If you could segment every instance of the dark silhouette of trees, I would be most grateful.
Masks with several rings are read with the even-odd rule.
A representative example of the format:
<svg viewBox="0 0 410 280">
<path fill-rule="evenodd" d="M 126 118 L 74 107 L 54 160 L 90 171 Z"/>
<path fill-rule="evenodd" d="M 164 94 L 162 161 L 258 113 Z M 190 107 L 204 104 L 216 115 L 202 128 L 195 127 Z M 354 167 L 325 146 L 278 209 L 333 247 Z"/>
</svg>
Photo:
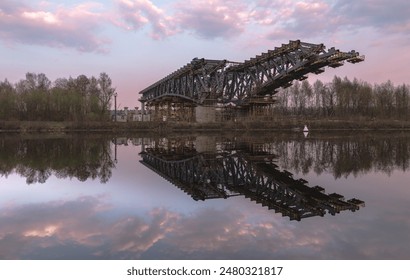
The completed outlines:
<svg viewBox="0 0 410 280">
<path fill-rule="evenodd" d="M 76 78 L 59 78 L 53 83 L 43 74 L 27 73 L 25 79 L 21 80 L 14 85 L 6 80 L 0 83 L 0 120 L 46 121 L 91 121 L 96 120 L 101 121 L 110 119 L 108 114 L 115 88 L 112 87 L 112 82 L 109 76 L 105 73 L 101 73 L 98 79 L 94 77 L 89 78 L 82 74 Z"/>
<path fill-rule="evenodd" d="M 276 112 L 281 115 L 309 116 L 313 118 L 320 118 L 333 117 L 341 119 L 345 119 L 361 117 L 367 117 L 373 119 L 387 119 L 408 120 L 410 113 L 410 86 L 405 84 L 396 86 L 390 81 L 380 84 L 370 85 L 369 83 L 355 79 L 352 81 L 347 78 L 342 78 L 335 76 L 331 82 L 326 84 L 318 80 L 311 85 L 306 79 L 303 82 L 295 81 L 291 87 L 279 90 L 277 97 Z"/>
<path fill-rule="evenodd" d="M 410 168 L 410 133 L 393 133 L 387 134 L 381 133 L 379 134 L 350 135 L 326 137 L 295 139 L 281 138 L 273 142 L 275 146 L 275 153 L 277 157 L 277 164 L 283 168 L 289 170 L 299 173 L 306 174 L 312 169 L 317 175 L 326 172 L 331 173 L 335 178 L 346 177 L 350 175 L 356 176 L 370 172 L 383 172 L 390 175 L 393 170 L 400 170 L 405 171 Z"/>
<path fill-rule="evenodd" d="M 13 85 L 11 84 L 6 80 L 4 82 L 0 82 L 0 119 L 4 119 L 5 118 L 9 119 L 13 119 L 17 118 L 17 97 L 14 91 Z"/>
<path fill-rule="evenodd" d="M 81 181 L 98 179 L 101 183 L 105 183 L 112 177 L 112 169 L 116 166 L 112 156 L 111 145 L 111 138 L 94 135 L 79 134 L 75 135 L 56 137 L 20 137 L 16 135 L 0 135 L 0 176 L 8 176 L 9 174 L 16 173 L 26 178 L 27 184 L 40 183 L 45 183 L 50 176 L 54 174 L 57 178 L 75 178 Z"/>
</svg>

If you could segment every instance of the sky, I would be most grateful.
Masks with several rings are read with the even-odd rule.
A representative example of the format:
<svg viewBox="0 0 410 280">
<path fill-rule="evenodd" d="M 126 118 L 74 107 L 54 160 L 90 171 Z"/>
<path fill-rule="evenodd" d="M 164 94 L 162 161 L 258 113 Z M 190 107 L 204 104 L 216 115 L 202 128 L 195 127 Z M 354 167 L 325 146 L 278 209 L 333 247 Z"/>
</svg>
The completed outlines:
<svg viewBox="0 0 410 280">
<path fill-rule="evenodd" d="M 348 64 L 336 69 L 329 68 L 319 76 L 312 74 L 308 78 L 315 80 L 329 81 L 336 75 L 351 79 L 355 78 L 372 83 L 381 83 L 390 80 L 395 84 L 410 83 L 409 45 L 410 41 L 410 2 L 406 0 L 303 0 L 299 1 L 285 0 L 196 0 L 111 0 L 97 1 L 75 0 L 49 1 L 33 0 L 0 0 L 0 81 L 7 80 L 14 83 L 24 78 L 27 72 L 44 73 L 52 81 L 58 78 L 76 77 L 83 74 L 97 77 L 103 71 L 110 76 L 118 94 L 118 108 L 139 106 L 139 91 L 189 62 L 194 58 L 223 59 L 240 62 L 280 45 L 296 39 L 311 43 L 323 43 L 327 48 L 335 47 L 343 51 L 355 50 L 366 56 L 365 62 L 353 65 Z"/>
</svg>

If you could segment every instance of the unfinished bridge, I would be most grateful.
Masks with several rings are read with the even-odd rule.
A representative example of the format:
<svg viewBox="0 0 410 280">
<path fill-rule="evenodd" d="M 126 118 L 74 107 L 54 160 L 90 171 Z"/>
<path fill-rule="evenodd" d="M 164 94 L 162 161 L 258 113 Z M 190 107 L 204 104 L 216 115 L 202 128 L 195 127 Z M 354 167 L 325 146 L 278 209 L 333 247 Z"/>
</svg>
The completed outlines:
<svg viewBox="0 0 410 280">
<path fill-rule="evenodd" d="M 142 106 L 145 113 L 145 108 L 149 110 L 154 118 L 163 120 L 170 118 L 181 120 L 211 121 L 215 116 L 215 109 L 228 107 L 240 109 L 251 110 L 257 107 L 269 106 L 274 103 L 273 97 L 279 88 L 285 88 L 290 86 L 294 80 L 305 80 L 309 73 L 321 74 L 327 66 L 334 68 L 342 66 L 345 62 L 356 63 L 364 61 L 364 56 L 353 50 L 349 52 L 343 52 L 333 47 L 326 50 L 325 44 L 315 44 L 307 43 L 296 40 L 275 48 L 243 62 L 234 62 L 226 60 L 216 60 L 194 58 L 191 62 L 139 92 Z"/>
<path fill-rule="evenodd" d="M 251 147 L 247 144 L 230 141 L 218 143 L 219 149 L 213 152 L 199 152 L 190 141 L 176 141 L 156 139 L 151 141 L 151 144 L 144 148 L 140 155 L 142 159 L 141 163 L 189 195 L 195 200 L 202 200 L 223 198 L 225 199 L 234 196 L 243 196 L 290 219 L 299 221 L 304 218 L 329 214 L 334 215 L 346 210 L 355 211 L 364 205 L 363 201 L 353 198 L 346 201 L 342 195 L 336 193 L 326 194 L 324 188 L 317 186 L 309 187 L 304 179 L 294 179 L 292 174 L 285 170 L 280 170 L 275 163 L 274 146 L 264 143 L 257 144 L 253 143 Z"/>
</svg>

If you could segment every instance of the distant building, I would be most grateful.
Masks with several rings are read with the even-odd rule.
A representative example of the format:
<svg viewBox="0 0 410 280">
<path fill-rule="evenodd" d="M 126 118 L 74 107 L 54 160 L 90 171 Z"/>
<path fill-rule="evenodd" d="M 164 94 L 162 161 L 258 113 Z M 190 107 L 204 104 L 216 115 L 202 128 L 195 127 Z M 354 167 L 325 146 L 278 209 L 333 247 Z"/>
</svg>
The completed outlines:
<svg viewBox="0 0 410 280">
<path fill-rule="evenodd" d="M 138 107 L 134 107 L 136 108 L 130 110 L 128 107 L 124 107 L 124 109 L 122 109 L 116 110 L 116 116 L 115 114 L 115 110 L 111 110 L 111 119 L 112 121 L 121 122 L 126 122 L 145 121 L 150 121 L 150 116 L 149 112 L 144 114 Z"/>
</svg>

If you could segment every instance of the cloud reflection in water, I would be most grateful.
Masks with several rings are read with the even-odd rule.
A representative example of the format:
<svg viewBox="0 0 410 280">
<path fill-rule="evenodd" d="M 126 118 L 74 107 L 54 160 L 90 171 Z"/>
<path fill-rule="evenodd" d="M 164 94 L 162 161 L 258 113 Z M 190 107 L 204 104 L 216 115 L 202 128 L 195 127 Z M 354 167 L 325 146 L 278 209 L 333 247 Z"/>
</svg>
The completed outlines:
<svg viewBox="0 0 410 280">
<path fill-rule="evenodd" d="M 348 229 L 358 226 L 348 222 L 340 225 L 325 218 L 313 218 L 308 222 L 300 223 L 294 222 L 290 223 L 286 219 L 251 204 L 244 207 L 238 207 L 245 201 L 238 201 L 223 209 L 202 208 L 191 214 L 182 214 L 162 208 L 156 208 L 138 215 L 115 215 L 112 208 L 101 199 L 93 197 L 82 197 L 76 200 L 23 205 L 24 206 L 3 208 L 0 217 L 0 258 L 5 259 L 283 259 L 306 258 L 310 259 L 331 258 L 372 258 L 380 254 L 377 250 L 369 251 L 369 246 L 362 242 L 368 237 L 358 235 L 354 240 L 348 239 L 354 235 Z M 328 227 L 317 225 L 324 222 L 328 223 Z M 364 244 L 358 248 L 352 244 Z"/>
</svg>

